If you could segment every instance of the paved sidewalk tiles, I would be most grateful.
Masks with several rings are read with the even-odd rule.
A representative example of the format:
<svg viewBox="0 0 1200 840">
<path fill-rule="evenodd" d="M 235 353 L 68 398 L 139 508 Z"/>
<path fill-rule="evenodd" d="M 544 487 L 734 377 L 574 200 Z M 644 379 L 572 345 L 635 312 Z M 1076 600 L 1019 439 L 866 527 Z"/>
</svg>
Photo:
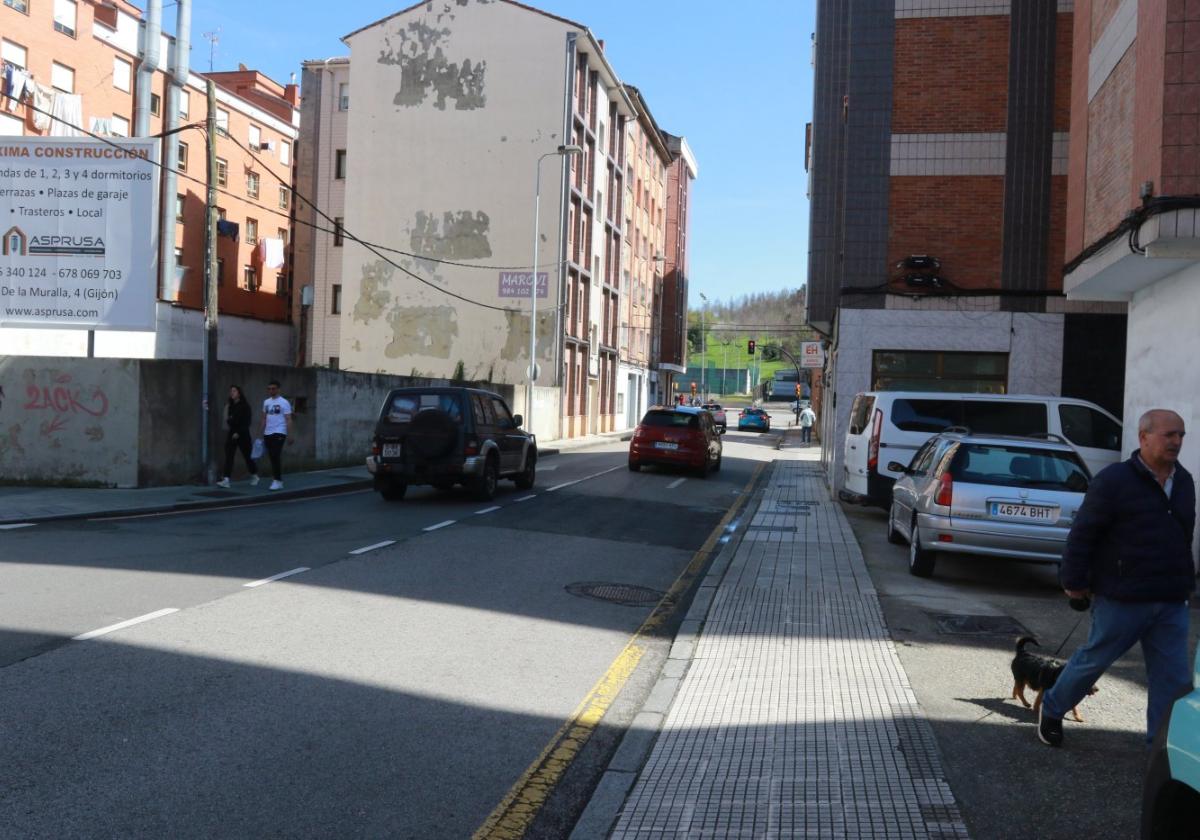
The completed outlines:
<svg viewBox="0 0 1200 840">
<path fill-rule="evenodd" d="M 611 836 L 623 840 L 675 837 L 966 838 L 966 829 L 943 773 L 932 732 L 920 709 L 888 635 L 876 593 L 849 524 L 824 487 L 819 467 L 811 460 L 776 461 L 758 506 L 720 584 L 696 645 L 694 656 L 670 707 L 652 752 L 628 795 Z"/>
</svg>

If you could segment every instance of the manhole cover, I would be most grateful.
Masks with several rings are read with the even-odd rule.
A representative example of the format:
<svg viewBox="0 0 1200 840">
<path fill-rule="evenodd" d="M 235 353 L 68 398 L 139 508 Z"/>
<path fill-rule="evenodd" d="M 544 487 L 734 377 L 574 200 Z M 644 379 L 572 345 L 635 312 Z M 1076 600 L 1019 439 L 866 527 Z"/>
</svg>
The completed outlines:
<svg viewBox="0 0 1200 840">
<path fill-rule="evenodd" d="M 209 490 L 207 491 L 198 491 L 192 494 L 195 496 L 210 498 L 227 498 L 240 495 L 239 493 L 227 490 Z"/>
<path fill-rule="evenodd" d="M 944 634 L 965 635 L 1025 635 L 1029 632 L 1016 620 L 1007 616 L 992 616 L 949 614 L 931 614 L 937 625 L 938 631 Z"/>
<path fill-rule="evenodd" d="M 571 583 L 564 588 L 568 593 L 578 596 L 628 606 L 652 606 L 662 599 L 665 593 L 647 587 L 614 583 L 592 582 Z"/>
</svg>

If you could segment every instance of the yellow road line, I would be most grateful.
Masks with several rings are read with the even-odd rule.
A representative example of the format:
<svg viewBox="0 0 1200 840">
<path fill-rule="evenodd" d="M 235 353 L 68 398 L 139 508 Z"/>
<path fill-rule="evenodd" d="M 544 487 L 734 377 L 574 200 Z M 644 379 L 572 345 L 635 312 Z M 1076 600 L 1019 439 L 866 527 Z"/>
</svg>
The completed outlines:
<svg viewBox="0 0 1200 840">
<path fill-rule="evenodd" d="M 765 462 L 759 464 L 736 500 L 680 575 L 596 684 L 591 689 L 576 709 L 474 834 L 472 840 L 516 840 L 522 838 L 555 787 L 598 725 L 636 668 L 646 651 L 642 639 L 665 622 L 673 613 L 680 597 L 686 591 L 703 568 L 729 523 L 743 506 L 751 489 L 766 466 Z"/>
</svg>

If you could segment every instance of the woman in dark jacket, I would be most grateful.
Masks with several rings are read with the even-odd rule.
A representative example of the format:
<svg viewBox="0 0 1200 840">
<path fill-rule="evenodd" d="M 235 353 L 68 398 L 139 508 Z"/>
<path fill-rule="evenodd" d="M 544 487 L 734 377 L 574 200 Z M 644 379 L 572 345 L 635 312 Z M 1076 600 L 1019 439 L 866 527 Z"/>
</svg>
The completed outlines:
<svg viewBox="0 0 1200 840">
<path fill-rule="evenodd" d="M 241 388 L 235 385 L 231 387 L 226 408 L 226 417 L 227 435 L 225 445 L 225 456 L 224 477 L 218 482 L 218 486 L 228 488 L 236 451 L 240 450 L 250 474 L 250 483 L 255 486 L 259 481 L 255 462 L 251 457 L 251 409 L 242 392 Z"/>
</svg>

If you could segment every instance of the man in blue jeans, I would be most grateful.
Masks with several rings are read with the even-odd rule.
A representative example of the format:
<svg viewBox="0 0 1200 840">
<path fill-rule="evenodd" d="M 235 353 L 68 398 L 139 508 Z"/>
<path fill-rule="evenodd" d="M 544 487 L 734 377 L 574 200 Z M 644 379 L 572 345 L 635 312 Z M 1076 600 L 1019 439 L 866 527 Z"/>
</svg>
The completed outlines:
<svg viewBox="0 0 1200 840">
<path fill-rule="evenodd" d="M 1195 587 L 1196 577 L 1191 546 L 1195 520 L 1196 495 L 1192 476 L 1177 462 L 1185 431 L 1183 418 L 1171 410 L 1155 409 L 1144 413 L 1138 424 L 1139 449 L 1127 460 L 1107 467 L 1093 479 L 1069 534 L 1059 575 L 1068 598 L 1093 597 L 1091 632 L 1085 645 L 1074 653 L 1053 688 L 1045 693 L 1038 720 L 1038 739 L 1051 746 L 1061 746 L 1063 715 L 1074 707 L 1106 669 L 1137 642 L 1141 643 L 1148 681 L 1147 742 L 1151 742 L 1170 704 L 1191 687 L 1191 675 L 1188 658 L 1188 600 Z"/>
</svg>

